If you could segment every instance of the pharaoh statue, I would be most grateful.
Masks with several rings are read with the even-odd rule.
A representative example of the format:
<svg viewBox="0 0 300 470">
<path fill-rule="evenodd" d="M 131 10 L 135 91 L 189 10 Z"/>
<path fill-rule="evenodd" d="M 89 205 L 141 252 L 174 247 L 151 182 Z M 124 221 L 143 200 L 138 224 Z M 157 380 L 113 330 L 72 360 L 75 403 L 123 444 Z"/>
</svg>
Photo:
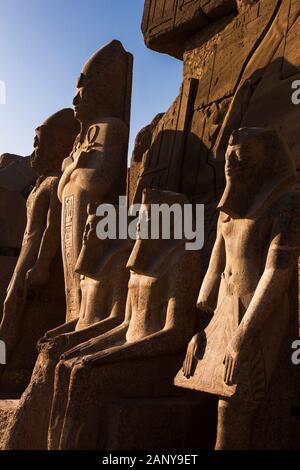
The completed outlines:
<svg viewBox="0 0 300 470">
<path fill-rule="evenodd" d="M 89 203 L 105 203 L 118 204 L 118 197 L 126 192 L 127 158 L 131 93 L 132 69 L 132 55 L 126 52 L 119 41 L 115 40 L 97 51 L 87 62 L 84 66 L 77 84 L 77 93 L 73 101 L 75 116 L 80 121 L 81 129 L 72 153 L 63 163 L 63 174 L 59 184 L 58 195 L 62 203 L 62 247 L 64 267 L 67 305 L 67 321 L 78 320 L 80 305 L 80 279 L 74 268 L 81 249 L 82 238 L 86 221 L 87 207 Z"/>
<path fill-rule="evenodd" d="M 48 441 L 50 449 L 104 449 L 108 423 L 106 419 L 110 402 L 115 398 L 173 396 L 179 392 L 172 385 L 172 377 L 183 359 L 185 347 L 194 330 L 196 297 L 199 286 L 200 263 L 197 252 L 185 250 L 185 239 L 174 239 L 174 230 L 171 225 L 171 239 L 146 239 L 138 235 L 127 264 L 130 274 L 125 319 L 121 325 L 107 333 L 99 336 L 68 351 L 57 366 L 55 374 L 55 391 L 52 407 Z M 180 194 L 157 190 L 144 190 L 140 214 L 140 220 L 144 219 L 151 226 L 150 204 L 182 205 L 188 202 L 186 196 Z"/>
<path fill-rule="evenodd" d="M 0 384 L 2 390 L 17 391 L 22 391 L 28 383 L 36 357 L 36 342 L 47 330 L 60 324 L 64 320 L 65 306 L 60 241 L 60 225 L 61 209 L 57 194 L 61 163 L 71 150 L 80 127 L 71 109 L 63 109 L 50 117 L 37 129 L 34 144 L 34 151 L 31 157 L 31 165 L 37 173 L 39 177 L 27 201 L 27 223 L 22 244 L 21 252 L 8 288 L 3 308 L 3 317 L 0 327 L 0 339 L 6 344 L 6 365 L 2 366 L 0 372 Z"/>
<path fill-rule="evenodd" d="M 31 450 L 47 450 L 47 437 L 54 387 L 54 372 L 61 354 L 73 347 L 96 336 L 104 333 L 116 327 L 124 321 L 129 273 L 126 266 L 133 243 L 130 239 L 120 240 L 98 240 L 96 232 L 97 222 L 100 218 L 95 215 L 93 208 L 88 206 L 89 212 L 84 233 L 82 247 L 75 270 L 80 274 L 80 283 L 82 298 L 79 318 L 73 331 L 65 331 L 63 326 L 50 331 L 41 339 L 38 345 L 40 353 L 32 375 L 31 382 L 23 394 L 17 409 L 5 435 L 5 449 L 16 450 L 24 449 Z M 28 422 L 32 423 L 32 431 L 30 435 L 25 431 L 28 427 Z"/>
<path fill-rule="evenodd" d="M 24 157 L 7 153 L 0 155 L 0 322 L 2 317 L 2 308 L 6 295 L 6 291 L 15 268 L 21 249 L 24 232 L 26 225 L 26 201 L 36 181 L 37 175 L 33 168 L 30 165 L 30 156 Z"/>
<path fill-rule="evenodd" d="M 119 196 L 125 193 L 127 165 L 127 143 L 128 145 L 132 56 L 125 52 L 119 41 L 114 41 L 95 53 L 85 66 L 79 79 L 77 95 L 74 99 L 74 111 L 81 124 L 81 132 L 71 155 L 63 164 L 64 172 L 58 188 L 58 193 L 63 205 L 62 216 L 62 249 L 63 253 L 67 304 L 67 323 L 47 332 L 39 342 L 39 356 L 29 385 L 23 395 L 11 425 L 6 434 L 6 448 L 46 449 L 47 445 L 47 435 L 53 392 L 54 370 L 61 354 L 82 342 L 106 332 L 115 327 L 124 320 L 128 279 L 129 275 L 126 266 L 132 244 L 130 240 L 99 240 L 96 234 L 97 221 L 96 210 L 101 203 L 117 206 Z M 28 420 L 35 421 L 35 432 L 23 439 Z"/>
<path fill-rule="evenodd" d="M 241 128 L 232 133 L 227 150 L 225 167 L 226 187 L 218 207 L 220 212 L 216 239 L 208 270 L 201 287 L 198 302 L 198 309 L 212 312 L 213 316 L 208 326 L 190 341 L 183 367 L 175 378 L 175 385 L 219 395 L 217 440 L 215 449 L 250 449 L 252 421 L 255 411 L 264 400 L 272 377 L 276 372 L 281 344 L 288 330 L 290 320 L 289 297 L 288 292 L 295 273 L 300 247 L 300 196 L 292 190 L 296 172 L 288 148 L 276 131 L 258 128 Z"/>
</svg>

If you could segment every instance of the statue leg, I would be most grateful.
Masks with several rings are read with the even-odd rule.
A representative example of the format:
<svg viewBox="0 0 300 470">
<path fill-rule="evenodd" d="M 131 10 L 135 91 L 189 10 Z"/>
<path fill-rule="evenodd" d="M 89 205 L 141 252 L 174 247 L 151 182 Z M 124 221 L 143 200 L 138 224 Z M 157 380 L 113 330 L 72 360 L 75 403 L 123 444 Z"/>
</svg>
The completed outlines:
<svg viewBox="0 0 300 470">
<path fill-rule="evenodd" d="M 182 356 L 176 358 L 164 356 L 166 357 L 155 357 L 144 360 L 114 363 L 96 367 L 80 365 L 76 365 L 72 368 L 68 396 L 68 401 L 65 410 L 60 408 L 59 414 L 64 423 L 61 429 L 59 450 L 96 450 L 105 449 L 108 429 L 108 415 L 111 404 L 115 399 L 171 396 L 180 395 L 180 390 L 173 386 L 173 378 L 182 361 Z"/>
<path fill-rule="evenodd" d="M 234 398 L 223 399 L 219 399 L 218 408 L 218 416 L 217 437 L 215 450 L 249 450 L 250 446 L 250 441 L 253 416 L 257 406 L 254 402 L 245 401 L 240 398 L 237 399 L 233 397 Z"/>
<path fill-rule="evenodd" d="M 63 417 L 63 424 L 61 429 L 60 440 L 58 449 L 62 450 L 66 449 L 71 450 L 91 450 L 99 448 L 99 436 L 103 434 L 99 430 L 101 420 L 105 421 L 105 405 L 101 396 L 101 392 L 98 396 L 98 385 L 94 371 L 90 368 L 74 367 L 71 373 L 69 390 L 67 403 Z"/>
<path fill-rule="evenodd" d="M 52 400 L 53 392 L 54 371 L 56 362 L 51 359 L 42 351 L 37 360 L 30 383 L 20 399 L 20 403 L 4 436 L 5 450 L 47 450 L 47 434 Z"/>
<path fill-rule="evenodd" d="M 24 289 L 13 288 L 13 286 L 8 292 L 5 300 L 3 306 L 3 316 L 0 327 L 0 340 L 4 342 L 6 346 L 6 363 L 10 358 L 12 353 L 19 341 L 21 336 L 24 309 L 26 301 L 26 298 L 24 294 Z"/>
<path fill-rule="evenodd" d="M 54 391 L 51 414 L 50 419 L 48 433 L 48 450 L 57 450 L 59 447 L 59 443 L 61 432 L 63 426 L 65 410 L 67 406 L 68 398 L 68 393 L 70 378 L 72 370 L 72 361 L 60 361 L 56 367 L 55 371 L 54 386 Z"/>
</svg>

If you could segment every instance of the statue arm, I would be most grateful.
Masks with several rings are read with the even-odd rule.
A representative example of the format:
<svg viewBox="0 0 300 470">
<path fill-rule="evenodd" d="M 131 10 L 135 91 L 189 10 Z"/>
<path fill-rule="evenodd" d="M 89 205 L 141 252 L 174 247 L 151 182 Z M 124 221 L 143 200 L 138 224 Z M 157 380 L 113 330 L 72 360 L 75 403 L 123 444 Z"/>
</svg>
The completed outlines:
<svg viewBox="0 0 300 470">
<path fill-rule="evenodd" d="M 79 319 L 76 319 L 69 322 L 63 324 L 51 330 L 47 331 L 42 339 L 45 340 L 45 341 L 55 337 L 62 334 L 74 331 L 76 327 L 78 320 Z"/>
<path fill-rule="evenodd" d="M 260 279 L 253 297 L 241 322 L 231 345 L 233 353 L 238 353 L 251 342 L 252 337 L 263 327 L 266 320 L 271 316 L 273 311 L 277 309 L 289 287 L 292 276 L 296 269 L 298 259 L 300 252 L 300 203 L 299 206 L 286 208 L 286 213 L 282 214 L 278 208 L 278 217 L 273 226 L 273 232 L 272 241 L 269 248 L 264 271 Z"/>
<path fill-rule="evenodd" d="M 195 317 L 192 312 L 195 302 L 197 294 L 198 284 L 199 258 L 192 253 L 186 259 L 186 264 L 184 272 L 190 272 L 190 275 L 183 278 L 179 275 L 182 270 L 182 266 L 179 266 L 178 272 L 174 265 L 172 269 L 172 275 L 169 275 L 169 280 L 168 297 L 165 325 L 163 329 L 148 336 L 132 342 L 127 342 L 96 353 L 83 358 L 83 363 L 98 364 L 139 359 L 161 356 L 178 353 L 182 351 L 193 332 Z"/>
<path fill-rule="evenodd" d="M 216 308 L 217 304 L 219 289 L 220 285 L 221 275 L 225 268 L 226 260 L 225 246 L 224 239 L 222 233 L 222 223 L 219 216 L 217 232 L 217 236 L 211 256 L 209 266 L 201 287 L 197 303 L 197 307 L 201 310 L 205 310 L 213 313 Z"/>
<path fill-rule="evenodd" d="M 49 207 L 48 209 L 46 226 L 43 234 L 36 262 L 34 266 L 27 272 L 27 277 L 29 284 L 36 285 L 41 285 L 47 282 L 49 278 L 49 269 L 54 257 L 58 251 L 60 246 L 60 228 L 61 206 L 57 196 L 57 189 L 58 179 L 55 179 L 51 185 L 49 200 Z"/>
<path fill-rule="evenodd" d="M 282 249 L 274 247 L 270 249 L 268 256 L 267 264 L 248 308 L 240 324 L 232 345 L 233 352 L 242 350 L 244 346 L 248 345 L 253 337 L 263 326 L 267 319 L 277 307 L 280 303 L 286 292 L 290 284 L 291 276 L 295 269 L 296 264 L 292 261 L 293 254 L 298 256 L 300 249 L 300 245 L 296 253 L 285 249 Z"/>
<path fill-rule="evenodd" d="M 89 340 L 104 334 L 109 331 L 113 330 L 115 328 L 121 323 L 123 319 L 119 317 L 115 316 L 111 316 L 92 325 L 77 331 L 71 331 L 65 332 L 62 336 L 61 340 L 65 343 L 65 350 L 73 348 L 76 346 Z"/>
<path fill-rule="evenodd" d="M 62 358 L 69 359 L 80 355 L 80 356 L 94 353 L 126 340 L 126 335 L 131 317 L 131 303 L 130 294 L 128 294 L 127 299 L 125 317 L 124 321 L 120 324 L 120 318 L 117 316 L 110 317 L 84 330 L 79 331 L 75 333 L 86 335 L 86 340 L 82 339 L 82 343 L 78 344 L 78 338 L 76 341 L 78 345 L 67 351 Z M 72 337 L 70 342 L 76 342 Z"/>
</svg>

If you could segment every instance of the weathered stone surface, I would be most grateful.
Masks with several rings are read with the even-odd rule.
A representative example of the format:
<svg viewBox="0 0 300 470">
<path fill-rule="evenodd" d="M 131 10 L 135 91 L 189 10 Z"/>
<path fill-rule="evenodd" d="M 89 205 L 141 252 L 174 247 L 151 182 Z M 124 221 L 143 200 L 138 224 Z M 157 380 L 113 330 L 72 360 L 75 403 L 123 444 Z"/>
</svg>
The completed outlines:
<svg viewBox="0 0 300 470">
<path fill-rule="evenodd" d="M 125 320 L 119 327 L 86 343 L 82 344 L 66 353 L 56 369 L 55 392 L 50 425 L 49 444 L 51 449 L 87 449 L 105 448 L 107 429 L 107 404 L 113 399 L 126 398 L 140 398 L 166 396 L 176 396 L 178 392 L 170 380 L 171 374 L 182 357 L 182 348 L 192 333 L 195 319 L 194 298 L 199 280 L 200 265 L 198 252 L 185 251 L 184 240 L 174 240 L 174 233 L 170 240 L 143 240 L 137 239 L 127 264 L 131 272 L 126 309 Z M 143 193 L 143 203 L 140 216 L 151 203 L 183 204 L 188 200 L 183 195 L 165 191 L 148 190 Z M 74 440 L 73 427 L 78 420 L 82 423 Z M 80 406 L 77 397 L 83 394 L 87 397 L 84 406 Z M 66 388 L 70 389 L 66 401 Z"/>
<path fill-rule="evenodd" d="M 282 344 L 291 340 L 290 330 L 295 330 L 294 295 L 289 298 L 290 288 L 293 281 L 300 250 L 300 194 L 292 191 L 296 176 L 295 168 L 287 146 L 275 131 L 256 128 L 243 128 L 233 132 L 226 154 L 226 188 L 218 206 L 220 213 L 217 236 L 209 267 L 200 290 L 198 301 L 199 309 L 212 311 L 214 315 L 207 328 L 196 335 L 190 342 L 183 367 L 176 376 L 175 385 L 216 394 L 220 397 L 217 443 L 215 449 L 249 449 L 251 445 L 252 422 L 258 406 L 266 400 L 273 376 L 277 375 L 282 356 L 280 355 Z M 286 408 L 282 407 L 285 414 L 280 416 L 281 422 L 290 418 L 291 401 L 285 393 Z M 262 445 L 257 438 L 257 427 L 253 433 L 256 438 L 256 445 Z M 283 369 L 288 370 L 289 360 Z M 273 413 L 279 413 L 279 409 L 273 409 Z M 261 423 L 267 419 L 262 417 Z"/>
<path fill-rule="evenodd" d="M 75 120 L 73 110 L 65 109 L 58 112 L 49 118 L 37 129 L 34 145 L 35 149 L 31 157 L 31 164 L 40 176 L 27 201 L 27 223 L 22 243 L 21 252 L 12 277 L 3 306 L 3 317 L 0 327 L 0 339 L 6 343 L 6 365 L 1 365 L 0 376 L 1 391 L 23 391 L 29 380 L 36 358 L 36 342 L 48 329 L 58 325 L 63 321 L 65 314 L 65 303 L 60 238 L 60 218 L 61 208 L 57 196 L 57 188 L 60 175 L 60 168 L 62 161 L 71 149 L 79 129 L 79 123 Z M 11 164 L 6 170 L 10 168 L 15 164 Z"/>
<path fill-rule="evenodd" d="M 4 399 L 0 400 L 0 450 L 3 450 L 3 437 L 8 426 L 18 405 L 18 400 L 16 400 Z"/>
<path fill-rule="evenodd" d="M 127 399 L 112 402 L 109 409 L 107 439 L 105 446 L 107 450 L 137 450 L 160 451 L 164 452 L 170 450 L 183 451 L 189 449 L 213 449 L 215 437 L 216 413 L 215 399 L 211 396 L 199 393 L 199 396 L 190 397 L 142 399 Z M 206 423 L 203 427 L 199 430 L 199 422 Z"/>
<path fill-rule="evenodd" d="M 156 116 L 151 123 L 140 131 L 135 139 L 135 143 L 133 153 L 131 158 L 130 167 L 128 175 L 128 191 L 127 196 L 129 204 L 130 205 L 137 201 L 140 196 L 139 191 L 139 179 L 143 172 L 144 162 L 147 157 L 146 153 L 149 152 L 151 146 L 152 138 L 154 132 L 156 127 L 163 116 L 163 113 Z"/>
<path fill-rule="evenodd" d="M 224 187 L 223 175 L 224 157 L 226 146 L 230 133 L 240 126 L 271 126 L 281 133 L 289 145 L 297 166 L 299 158 L 298 125 L 298 107 L 291 102 L 291 86 L 293 81 L 299 79 L 298 49 L 291 37 L 298 26 L 299 2 L 279 2 L 275 0 L 260 0 L 247 8 L 227 25 L 223 31 L 213 31 L 208 36 L 205 30 L 194 36 L 187 45 L 184 57 L 184 78 L 197 78 L 201 83 L 196 100 L 197 106 L 201 109 L 226 99 L 228 110 L 223 119 L 222 125 L 216 133 L 215 143 L 208 148 L 209 157 L 207 161 L 215 167 L 217 179 L 217 190 L 220 195 Z"/>
<path fill-rule="evenodd" d="M 300 169 L 299 108 L 291 103 L 292 81 L 300 79 L 298 46 L 300 9 L 299 0 L 146 0 L 142 27 L 146 43 L 150 48 L 183 59 L 183 84 L 179 95 L 165 113 L 156 117 L 137 137 L 128 178 L 127 197 L 129 202 L 141 202 L 144 188 L 182 192 L 186 202 L 205 203 L 205 245 L 199 256 L 197 274 L 191 275 L 191 264 L 177 273 L 172 263 L 180 255 L 179 248 L 166 264 L 166 273 L 177 274 L 181 284 L 173 291 L 172 302 L 180 302 L 183 286 L 201 282 L 206 272 L 200 298 L 226 257 L 220 292 L 216 289 L 215 303 L 218 307 L 211 323 L 205 330 L 207 342 L 203 357 L 192 358 L 199 342 L 191 341 L 184 367 L 186 372 L 195 361 L 196 370 L 193 377 L 177 376 L 180 385 L 200 389 L 199 398 L 220 398 L 217 448 L 298 449 L 300 440 L 297 419 L 293 412 L 299 405 L 300 378 L 297 368 L 291 362 L 291 342 L 299 337 L 298 285 L 295 270 L 299 243 L 295 241 L 299 234 L 298 195 L 287 193 L 272 180 L 280 146 L 274 130 L 268 160 L 258 144 L 254 154 L 255 163 L 243 180 L 242 170 L 222 200 L 217 240 L 210 268 L 206 271 L 216 233 L 217 205 L 229 176 L 226 152 L 230 135 L 240 128 L 273 128 L 281 133 L 288 144 L 299 173 Z M 50 419 L 49 445 L 50 449 L 89 448 L 97 449 L 186 448 L 192 442 L 195 447 L 212 447 L 216 408 L 205 408 L 180 396 L 183 391 L 170 384 L 184 355 L 170 353 L 177 339 L 171 345 L 164 342 L 164 329 L 158 333 L 157 343 L 153 343 L 152 319 L 162 309 L 169 290 L 160 291 L 163 276 L 159 270 L 165 249 L 152 244 L 150 249 L 134 250 L 129 266 L 132 270 L 128 296 L 134 307 L 129 321 L 129 304 L 126 309 L 126 320 L 120 325 L 121 313 L 113 320 L 103 305 L 103 298 L 115 299 L 110 280 L 96 279 L 95 274 L 107 247 L 104 243 L 98 253 L 94 239 L 86 252 L 81 239 L 85 224 L 86 234 L 93 231 L 93 217 L 90 211 L 86 225 L 87 202 L 115 202 L 114 197 L 103 196 L 99 189 L 114 179 L 110 168 L 103 167 L 102 179 L 90 182 L 87 173 L 90 163 L 97 174 L 102 149 L 115 162 L 116 154 L 127 145 L 128 130 L 122 134 L 116 120 L 128 124 L 131 67 L 124 67 L 125 60 L 116 61 L 127 73 L 128 80 L 111 80 L 103 65 L 91 89 L 89 109 L 80 103 L 80 93 L 85 94 L 88 88 L 84 81 L 93 68 L 94 58 L 88 62 L 79 81 L 79 94 L 74 101 L 76 113 L 81 114 L 82 134 L 71 156 L 65 163 L 60 195 L 64 204 L 63 233 L 67 296 L 69 300 L 68 319 L 76 319 L 49 332 L 40 343 L 41 353 L 30 385 L 23 396 L 5 437 L 5 449 L 46 448 L 48 424 Z M 254 320 L 261 321 L 271 312 L 254 341 L 247 344 L 248 328 Z M 115 131 L 114 140 L 120 147 L 109 146 L 98 129 L 106 125 Z M 111 265 L 110 272 L 121 271 L 116 284 L 122 285 L 124 261 Z M 113 196 L 120 194 L 119 188 L 124 186 L 126 169 L 116 164 L 123 181 L 114 186 Z M 36 422 L 34 433 L 24 439 L 27 422 Z M 254 299 L 264 307 L 261 315 L 252 315 Z M 201 312 L 202 325 L 209 316 L 210 303 L 202 301 L 206 310 Z M 261 205 L 259 213 L 249 211 L 256 198 Z M 282 164 L 281 169 L 282 184 L 289 179 Z M 257 299 L 261 278 L 265 288 L 264 293 Z M 208 441 L 204 433 L 208 422 L 212 427 Z M 110 119 L 108 124 L 98 113 L 101 108 Z M 266 279 L 264 268 L 267 261 L 271 280 Z M 242 149 L 244 163 L 251 153 Z M 148 316 L 145 322 L 142 313 L 144 302 Z M 273 181 L 275 189 L 268 201 L 269 190 Z M 80 282 L 74 273 L 76 268 L 83 277 Z M 119 114 L 125 100 L 127 112 Z M 221 237 L 224 249 L 217 249 Z M 266 190 L 263 175 L 270 183 Z M 114 320 L 118 326 L 110 333 Z M 157 307 L 155 294 L 162 303 Z M 196 427 L 188 428 L 189 419 Z M 74 439 L 74 428 L 80 429 Z M 50 412 L 54 395 L 51 420 Z"/>
<path fill-rule="evenodd" d="M 7 153 L 5 153 L 0 156 L 0 169 L 2 169 L 6 167 L 12 163 L 25 157 L 23 157 L 18 155 Z"/>
<path fill-rule="evenodd" d="M 47 332 L 39 342 L 40 353 L 29 385 L 23 394 L 13 421 L 7 430 L 5 440 L 5 449 L 47 449 L 47 435 L 54 389 L 54 372 L 60 356 L 81 344 L 118 326 L 124 320 L 129 274 L 126 265 L 132 246 L 132 240 L 98 240 L 96 233 L 97 223 L 101 220 L 96 215 L 97 206 L 102 202 L 117 204 L 119 195 L 125 194 L 126 166 L 126 153 L 128 141 L 130 106 L 132 64 L 131 55 L 125 52 L 119 41 L 113 41 L 93 55 L 85 65 L 78 84 L 77 94 L 74 100 L 74 109 L 81 123 L 82 129 L 72 153 L 64 162 L 64 173 L 59 186 L 59 193 L 63 203 L 62 224 L 64 265 L 65 271 L 66 294 L 68 303 L 67 323 Z M 34 424 L 34 430 L 28 437 L 25 432 L 28 420 Z"/>
<path fill-rule="evenodd" d="M 0 174 L 0 219 L 1 223 L 0 238 L 0 319 L 1 321 L 3 303 L 6 296 L 6 292 L 14 270 L 21 248 L 23 236 L 26 224 L 26 200 L 35 182 L 37 175 L 30 165 L 29 157 L 22 157 L 17 155 L 7 154 L 1 155 Z"/>
<path fill-rule="evenodd" d="M 185 48 L 185 41 L 198 31 L 206 27 L 212 21 L 237 12 L 236 0 L 146 0 L 145 3 L 142 25 L 142 29 L 145 41 L 147 46 L 159 52 L 167 53 L 181 59 Z"/>
<path fill-rule="evenodd" d="M 132 70 L 132 55 L 126 52 L 119 41 L 112 41 L 89 58 L 82 70 L 77 86 L 77 93 L 73 101 L 75 114 L 81 124 L 81 130 L 72 152 L 63 164 L 63 174 L 59 184 L 58 191 L 59 198 L 62 203 L 62 245 L 67 305 L 67 311 L 66 320 L 70 321 L 78 318 L 80 307 L 80 276 L 75 271 L 75 265 L 80 253 L 87 215 L 88 204 L 103 203 L 118 204 L 118 197 L 126 194 L 127 160 L 131 96 Z"/>
</svg>

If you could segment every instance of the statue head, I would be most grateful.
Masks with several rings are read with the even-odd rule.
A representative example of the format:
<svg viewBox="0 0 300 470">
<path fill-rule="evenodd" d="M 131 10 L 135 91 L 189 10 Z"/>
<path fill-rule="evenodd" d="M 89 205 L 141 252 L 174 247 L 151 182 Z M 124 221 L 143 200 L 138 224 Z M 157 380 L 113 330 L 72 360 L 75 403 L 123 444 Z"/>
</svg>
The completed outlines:
<svg viewBox="0 0 300 470">
<path fill-rule="evenodd" d="M 174 252 L 179 253 L 185 249 L 185 244 L 186 240 L 184 236 L 177 239 L 174 235 L 174 217 L 170 216 L 170 237 L 166 239 L 162 236 L 162 232 L 164 220 L 160 219 L 158 234 L 158 238 L 151 238 L 152 225 L 158 222 L 157 217 L 154 221 L 153 205 L 164 206 L 167 210 L 176 204 L 178 207 L 183 208 L 183 205 L 189 203 L 188 198 L 183 194 L 173 192 L 154 189 L 144 189 L 142 195 L 142 202 L 139 213 L 139 221 L 137 225 L 137 234 L 134 246 L 127 264 L 128 268 L 137 273 L 152 276 L 158 276 L 163 274 L 166 268 L 168 268 L 174 258 Z M 141 221 L 147 221 L 149 238 L 145 239 L 141 233 Z M 168 211 L 170 215 L 172 211 Z"/>
<path fill-rule="evenodd" d="M 84 65 L 77 83 L 77 92 L 74 98 L 73 103 L 75 115 L 81 122 L 88 122 L 102 115 L 121 119 L 129 125 L 129 116 L 131 93 L 132 69 L 132 55 L 126 52 L 119 41 L 114 40 L 95 52 Z"/>
<path fill-rule="evenodd" d="M 87 217 L 84 234 L 83 233 L 82 247 L 76 264 L 75 271 L 80 274 L 84 275 L 95 280 L 99 280 L 105 276 L 109 275 L 113 260 L 117 260 L 121 254 L 127 255 L 128 258 L 134 242 L 130 238 L 122 239 L 119 238 L 117 229 L 116 238 L 112 238 L 100 239 L 97 235 L 97 226 L 101 219 L 96 213 L 99 203 L 96 202 L 92 204 L 88 204 L 87 213 Z M 119 206 L 114 206 L 118 218 Z"/>
<path fill-rule="evenodd" d="M 296 170 L 288 147 L 276 130 L 260 128 L 241 128 L 232 132 L 225 156 L 225 167 L 226 187 L 218 207 L 222 211 L 235 218 L 250 216 L 254 216 L 270 199 L 282 190 L 287 188 L 295 182 L 296 176 Z"/>
<path fill-rule="evenodd" d="M 72 150 L 75 139 L 79 132 L 79 122 L 75 119 L 73 109 L 62 109 L 51 116 L 40 126 L 35 130 L 34 150 L 31 156 L 31 166 L 40 174 L 46 174 L 52 171 L 60 170 L 62 162 L 69 154 Z"/>
</svg>

